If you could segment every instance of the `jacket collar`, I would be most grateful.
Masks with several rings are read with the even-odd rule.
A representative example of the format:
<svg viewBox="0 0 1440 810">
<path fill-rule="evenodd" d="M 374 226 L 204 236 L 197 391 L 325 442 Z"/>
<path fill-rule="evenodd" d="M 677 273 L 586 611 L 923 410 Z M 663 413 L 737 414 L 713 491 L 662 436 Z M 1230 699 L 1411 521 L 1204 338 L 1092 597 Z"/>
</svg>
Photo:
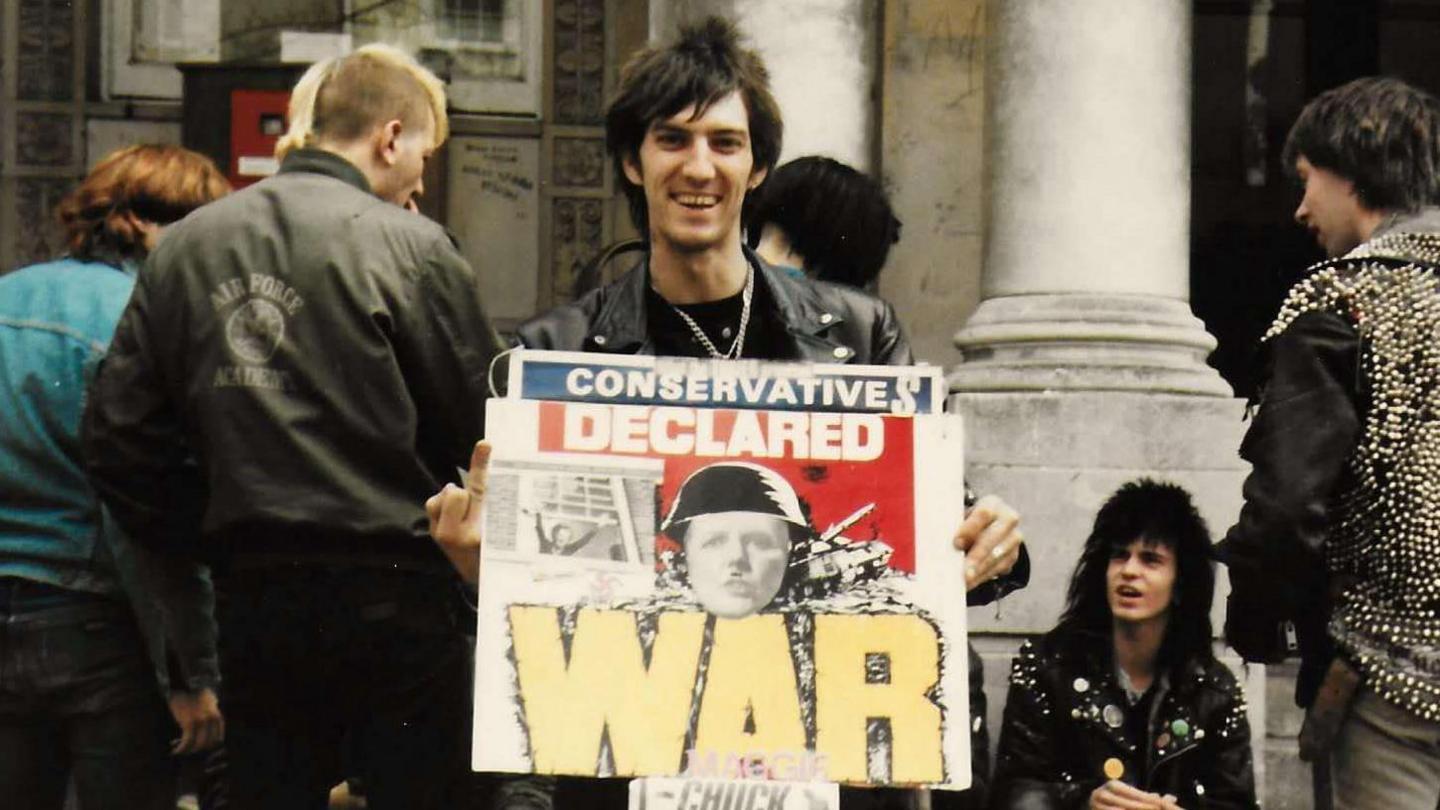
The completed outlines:
<svg viewBox="0 0 1440 810">
<path fill-rule="evenodd" d="M 855 353 L 852 349 L 825 337 L 824 333 L 842 321 L 842 313 L 826 306 L 813 283 L 807 279 L 794 277 L 771 266 L 746 246 L 743 253 L 757 275 L 757 284 L 765 286 L 775 311 L 769 314 L 780 319 L 789 338 L 787 344 L 765 359 L 835 362 L 846 360 Z M 654 346 L 647 321 L 646 296 L 649 279 L 648 252 L 639 264 L 611 285 L 611 294 L 602 299 L 601 308 L 591 324 L 585 343 L 589 347 L 612 353 L 653 354 Z"/>
<path fill-rule="evenodd" d="M 1370 236 L 1371 240 L 1388 234 L 1409 232 L 1420 233 L 1431 233 L 1440 232 L 1440 207 L 1425 207 L 1413 212 L 1396 212 L 1387 216 Z"/>
<path fill-rule="evenodd" d="M 1084 661 L 1083 666 L 1093 672 L 1109 673 L 1110 679 L 1115 681 L 1116 688 L 1120 689 L 1118 678 L 1113 677 L 1118 668 L 1114 658 L 1112 638 L 1109 633 L 1086 630 L 1076 630 L 1066 634 L 1063 640 L 1065 654 Z M 1157 679 L 1162 673 L 1171 688 L 1187 688 L 1205 677 L 1205 665 L 1192 657 L 1178 670 L 1179 682 L 1170 677 L 1174 670 L 1166 666 L 1156 672 Z"/>
<path fill-rule="evenodd" d="M 846 362 L 855 356 L 857 350 L 830 337 L 832 329 L 843 322 L 845 310 L 827 305 L 816 282 L 772 268 L 761 259 L 755 257 L 770 290 L 793 346 L 793 359 L 815 362 Z"/>
<path fill-rule="evenodd" d="M 279 173 L 305 172 L 324 175 L 338 179 L 366 193 L 374 193 L 367 179 L 358 167 L 333 152 L 314 148 L 300 148 L 292 151 L 282 160 Z"/>
<path fill-rule="evenodd" d="M 585 350 L 596 350 L 611 353 L 638 354 L 653 354 L 653 341 L 649 336 L 645 298 L 648 281 L 648 250 L 641 261 L 633 268 L 603 290 L 610 295 L 600 295 L 600 309 L 589 325 L 584 341 Z"/>
</svg>

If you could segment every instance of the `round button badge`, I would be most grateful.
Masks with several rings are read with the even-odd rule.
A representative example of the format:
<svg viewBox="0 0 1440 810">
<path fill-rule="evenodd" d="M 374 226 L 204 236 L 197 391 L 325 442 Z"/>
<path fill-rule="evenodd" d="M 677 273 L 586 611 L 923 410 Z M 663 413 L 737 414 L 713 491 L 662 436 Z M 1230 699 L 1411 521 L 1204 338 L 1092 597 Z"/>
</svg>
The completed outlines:
<svg viewBox="0 0 1440 810">
<path fill-rule="evenodd" d="M 1124 718 L 1123 712 L 1119 706 L 1114 704 L 1107 704 L 1102 711 L 1102 717 L 1107 726 L 1113 729 L 1118 728 L 1123 724 Z"/>
</svg>

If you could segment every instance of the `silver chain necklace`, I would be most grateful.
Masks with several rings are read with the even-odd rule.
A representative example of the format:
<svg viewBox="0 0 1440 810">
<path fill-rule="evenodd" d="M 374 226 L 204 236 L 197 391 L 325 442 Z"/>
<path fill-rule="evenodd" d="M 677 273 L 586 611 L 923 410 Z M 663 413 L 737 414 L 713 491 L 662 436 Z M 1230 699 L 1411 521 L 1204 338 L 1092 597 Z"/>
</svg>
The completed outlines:
<svg viewBox="0 0 1440 810">
<path fill-rule="evenodd" d="M 673 311 L 683 320 L 699 343 L 704 347 L 712 358 L 721 359 L 738 359 L 741 354 L 750 316 L 754 285 L 754 269 L 749 267 L 746 283 L 742 293 L 742 309 L 736 336 L 728 351 L 721 353 L 692 317 L 674 304 L 670 304 Z"/>
</svg>

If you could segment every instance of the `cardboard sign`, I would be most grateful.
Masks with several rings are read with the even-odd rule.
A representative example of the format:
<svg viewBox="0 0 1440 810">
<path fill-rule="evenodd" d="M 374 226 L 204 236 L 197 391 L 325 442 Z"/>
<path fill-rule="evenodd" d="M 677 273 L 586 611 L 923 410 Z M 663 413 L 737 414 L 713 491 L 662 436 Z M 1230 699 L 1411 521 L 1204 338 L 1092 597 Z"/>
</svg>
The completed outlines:
<svg viewBox="0 0 1440 810">
<path fill-rule="evenodd" d="M 658 776 L 965 788 L 970 781 L 963 557 L 949 542 L 963 515 L 963 438 L 958 417 L 938 413 L 939 371 L 850 367 L 829 370 L 749 363 L 697 366 L 678 378 L 679 397 L 661 396 L 673 362 L 629 357 L 618 365 L 639 389 L 601 381 L 610 358 L 528 352 L 512 368 L 512 396 L 487 404 L 487 436 L 494 446 L 485 503 L 477 652 L 475 769 L 587 776 Z M 566 386 L 568 400 L 523 398 L 542 387 L 521 381 L 527 365 Z M 825 390 L 865 410 L 828 408 Z"/>
</svg>

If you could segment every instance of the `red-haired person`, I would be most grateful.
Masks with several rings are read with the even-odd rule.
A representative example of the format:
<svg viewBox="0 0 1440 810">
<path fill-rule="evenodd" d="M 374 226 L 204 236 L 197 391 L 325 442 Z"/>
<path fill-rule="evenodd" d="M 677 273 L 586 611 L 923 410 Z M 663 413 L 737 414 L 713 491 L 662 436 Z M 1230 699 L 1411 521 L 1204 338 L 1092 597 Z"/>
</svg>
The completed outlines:
<svg viewBox="0 0 1440 810">
<path fill-rule="evenodd" d="M 142 145 L 123 148 L 103 158 L 57 211 L 67 239 L 67 256 L 0 275 L 0 796 L 5 807 L 25 810 L 62 807 L 68 782 L 73 781 L 81 808 L 174 808 L 174 778 L 168 749 L 176 732 L 155 679 L 165 668 L 153 672 L 134 615 L 160 616 L 151 598 L 131 604 L 127 596 L 137 583 L 130 566 L 137 557 L 110 526 L 85 475 L 78 438 L 87 382 L 108 344 L 143 261 L 164 227 L 230 190 L 227 182 L 208 158 L 175 146 Z M 164 634 L 184 682 L 160 684 L 169 691 L 171 714 L 181 727 L 176 753 L 217 743 L 222 724 L 215 700 L 214 633 L 206 628 L 208 612 L 201 604 L 196 611 L 176 611 Z M 178 582 L 197 600 L 203 598 L 203 583 Z"/>
</svg>

